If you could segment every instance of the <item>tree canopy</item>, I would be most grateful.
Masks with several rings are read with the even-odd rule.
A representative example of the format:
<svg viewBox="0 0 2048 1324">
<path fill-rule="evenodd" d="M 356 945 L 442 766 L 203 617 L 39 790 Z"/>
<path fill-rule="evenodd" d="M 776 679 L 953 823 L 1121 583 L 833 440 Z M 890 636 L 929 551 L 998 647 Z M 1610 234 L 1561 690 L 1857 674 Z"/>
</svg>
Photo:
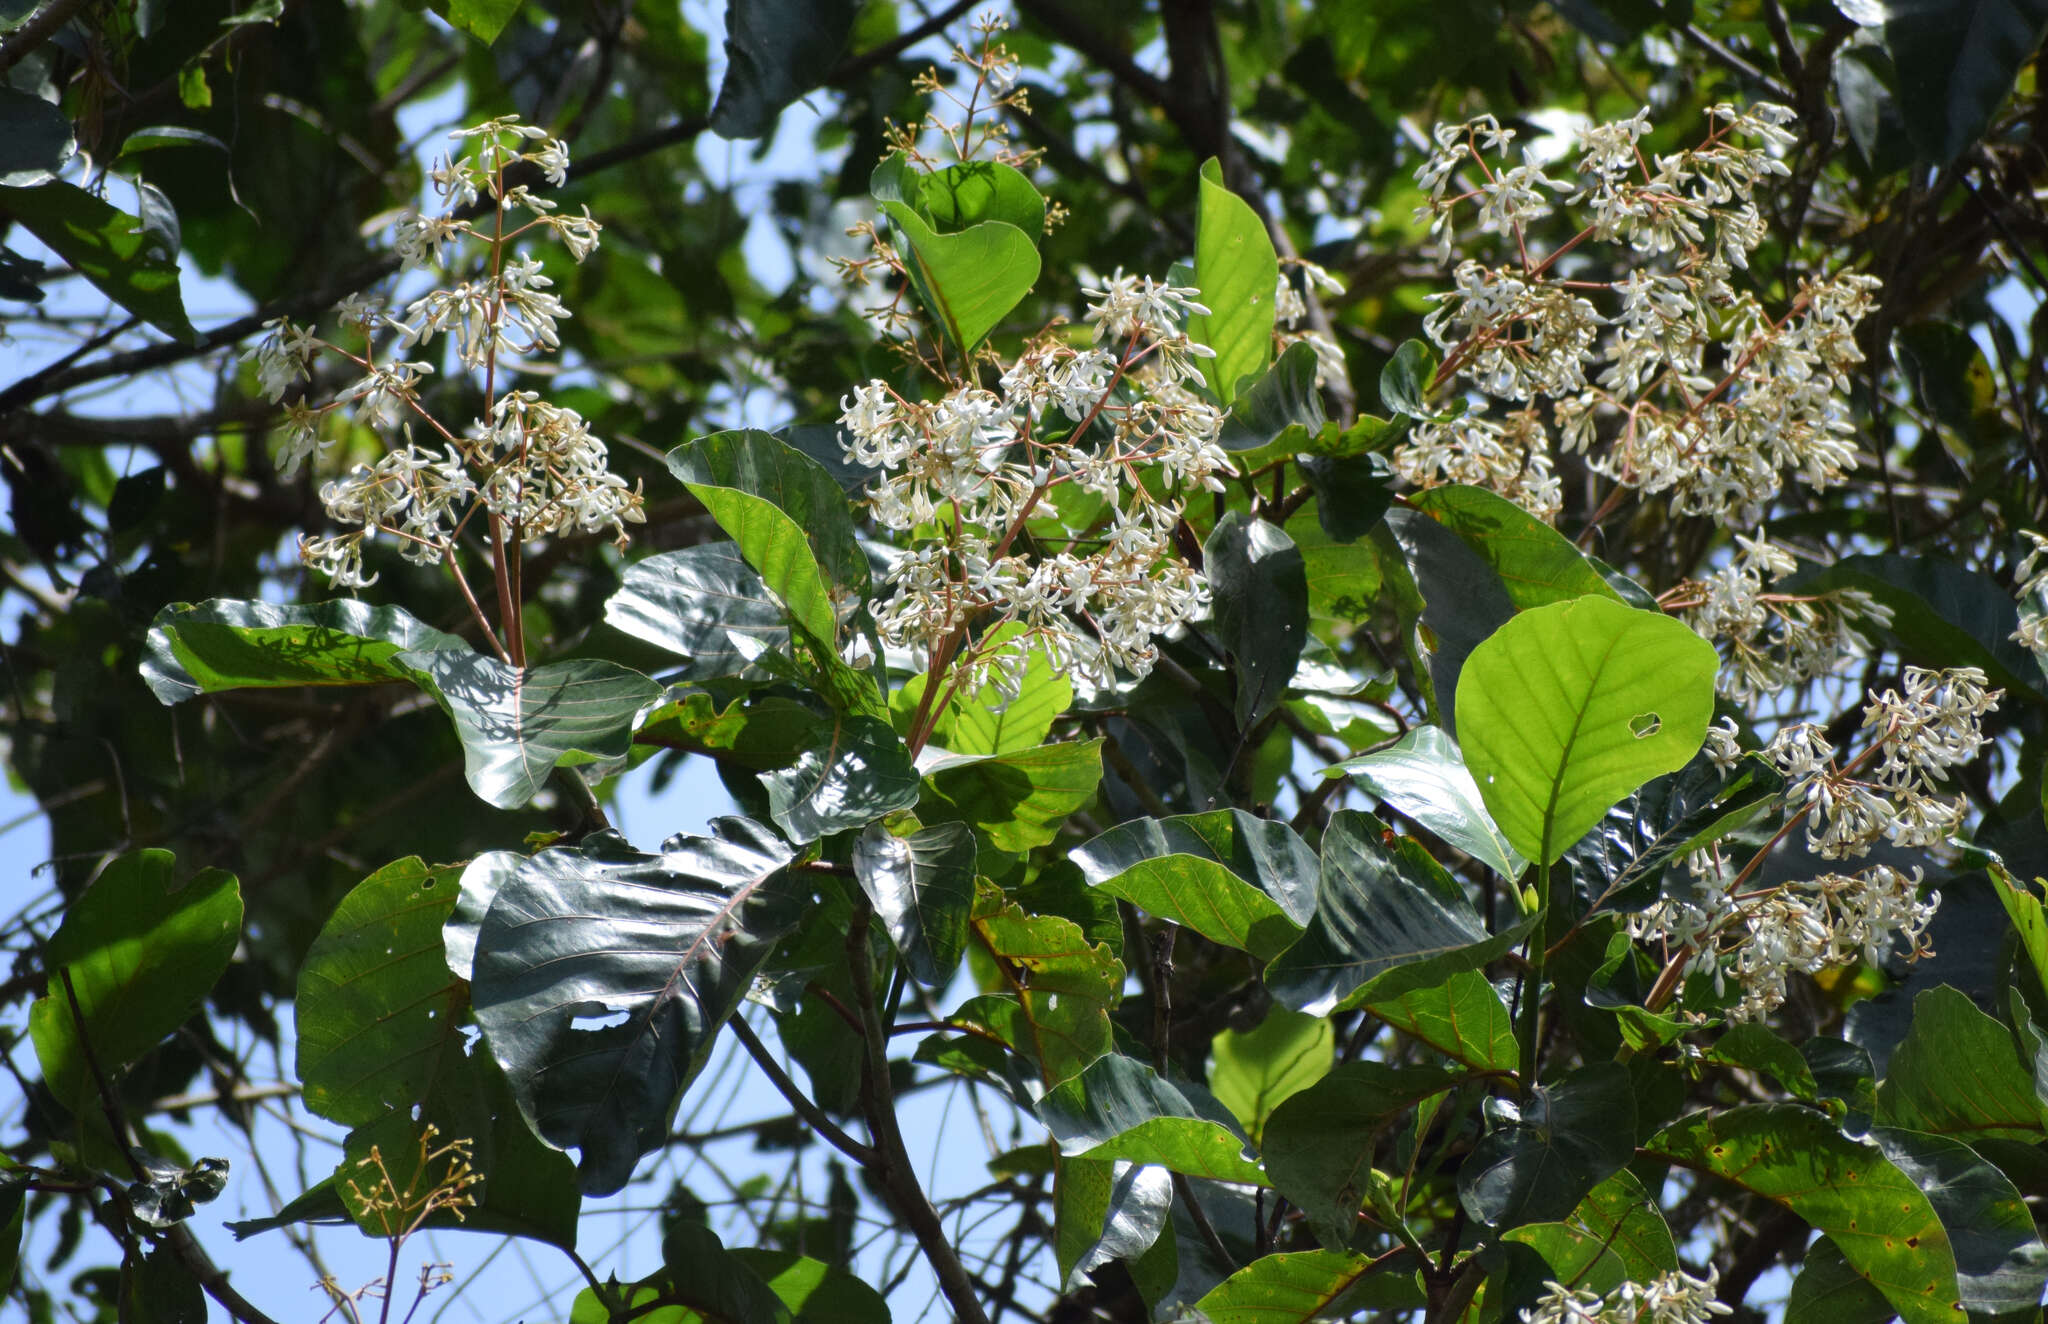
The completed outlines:
<svg viewBox="0 0 2048 1324">
<path fill-rule="evenodd" d="M 2048 1057 L 2048 380 L 2042 0 L 1342 0 L 1333 3 L 519 0 L 0 0 L 0 600 L 6 766 L 48 832 L 6 906 L 0 1031 L 13 1083 L 0 1123 L 0 1297 L 31 1319 L 421 1319 L 465 1300 L 489 1319 L 498 1251 L 548 1265 L 526 1319 L 748 1323 L 958 1320 L 1873 1321 L 2037 1319 L 2048 1288 Z M 235 1240 L 268 1247 L 319 1295 L 265 1296 L 220 1264 Z M 377 1245 L 376 1278 L 336 1278 L 322 1247 Z M 637 1209 L 639 1259 L 594 1226 Z"/>
</svg>

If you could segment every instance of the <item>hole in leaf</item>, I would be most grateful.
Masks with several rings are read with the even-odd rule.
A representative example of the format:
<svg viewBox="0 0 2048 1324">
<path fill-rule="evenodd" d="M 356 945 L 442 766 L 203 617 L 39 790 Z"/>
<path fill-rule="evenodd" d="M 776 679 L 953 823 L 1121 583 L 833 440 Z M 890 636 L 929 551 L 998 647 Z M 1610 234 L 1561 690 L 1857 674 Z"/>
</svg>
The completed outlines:
<svg viewBox="0 0 2048 1324">
<path fill-rule="evenodd" d="M 624 1009 L 607 1009 L 601 1013 L 587 1013 L 574 1016 L 571 1023 L 571 1029 L 578 1031 L 597 1031 L 625 1023 L 630 1017 L 630 1013 Z"/>
<path fill-rule="evenodd" d="M 1648 737 L 1657 733 L 1661 727 L 1661 717 L 1655 713 L 1643 713 L 1630 719 L 1629 727 L 1633 735 L 1639 739 Z"/>
</svg>

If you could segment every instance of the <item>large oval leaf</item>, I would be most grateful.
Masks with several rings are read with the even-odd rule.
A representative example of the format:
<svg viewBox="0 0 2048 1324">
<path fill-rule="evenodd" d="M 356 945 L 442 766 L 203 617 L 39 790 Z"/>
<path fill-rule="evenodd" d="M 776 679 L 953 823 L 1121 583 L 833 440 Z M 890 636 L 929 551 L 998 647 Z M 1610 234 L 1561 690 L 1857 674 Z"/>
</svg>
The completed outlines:
<svg viewBox="0 0 2048 1324">
<path fill-rule="evenodd" d="M 1248 728 L 1279 702 L 1296 670 L 1307 635 L 1308 609 L 1304 560 L 1289 536 L 1277 525 L 1233 511 L 1222 517 L 1204 545 L 1204 565 L 1212 593 L 1212 627 L 1232 660 L 1236 685 L 1235 714 L 1240 728 Z"/>
<path fill-rule="evenodd" d="M 1353 1318 L 1377 1311 L 1400 1312 L 1422 1308 L 1428 1297 L 1409 1261 L 1397 1258 L 1391 1265 L 1382 1259 L 1340 1250 L 1326 1249 L 1268 1255 L 1253 1261 L 1208 1292 L 1194 1307 L 1197 1316 L 1214 1324 L 1306 1324 L 1314 1320 Z"/>
<path fill-rule="evenodd" d="M 892 729 L 878 718 L 837 714 L 817 744 L 805 750 L 791 767 L 761 776 L 774 821 L 792 841 L 804 844 L 846 829 L 863 827 L 889 813 L 918 803 L 921 783 L 906 748 Z"/>
<path fill-rule="evenodd" d="M 619 589 L 606 603 L 605 622 L 625 633 L 690 659 L 674 678 L 686 681 L 744 675 L 760 649 L 787 650 L 789 639 L 786 611 L 734 543 L 711 543 L 650 556 L 626 568 Z"/>
<path fill-rule="evenodd" d="M 445 958 L 442 930 L 458 899 L 461 876 L 453 869 L 434 869 L 412 857 L 388 865 L 363 881 L 343 899 L 310 948 L 301 969 L 294 1008 L 297 1035 L 296 1066 L 307 1108 L 330 1120 L 358 1128 L 418 1102 L 431 1082 L 446 1049 L 463 1041 L 458 1022 L 467 1012 L 466 990 L 452 974 Z"/>
<path fill-rule="evenodd" d="M 180 884 L 170 851 L 145 850 L 116 858 L 71 906 L 43 953 L 51 987 L 30 1009 L 30 1035 L 47 1084 L 68 1107 L 78 1108 L 97 1096 L 85 1044 L 104 1071 L 116 1074 L 154 1047 L 195 1012 L 228 965 L 240 938 L 242 902 L 236 877 L 211 868 Z"/>
<path fill-rule="evenodd" d="M 427 626 L 400 608 L 347 599 L 301 605 L 218 599 L 195 605 L 173 603 L 160 610 L 150 630 L 140 671 L 157 699 L 169 705 L 206 693 L 242 688 L 378 684 L 407 679 L 407 672 L 395 659 L 399 653 L 432 651 L 473 652 L 461 638 Z"/>
<path fill-rule="evenodd" d="M 1627 607 L 1606 598 L 1587 597 L 1522 612 L 1473 650 L 1456 684 L 1460 745 L 1491 814 L 1521 855 L 1542 866 L 1552 864 L 1622 798 L 1653 777 L 1682 767 L 1700 748 L 1712 713 L 1718 657 L 1712 646 L 1676 619 Z"/>
<path fill-rule="evenodd" d="M 1636 1177 L 1624 1168 L 1596 1186 L 1564 1220 L 1530 1224 L 1508 1231 L 1503 1239 L 1528 1245 L 1544 1257 L 1553 1279 L 1569 1287 L 1604 1294 L 1617 1288 L 1623 1281 L 1646 1282 L 1680 1267 L 1676 1247 L 1667 1223 Z"/>
<path fill-rule="evenodd" d="M 663 1145 L 676 1101 L 708 1057 L 713 1041 L 778 941 L 801 921 L 808 891 L 786 873 L 792 849 L 761 823 L 731 816 L 712 821 L 713 837 L 684 837 L 658 856 L 639 854 L 605 833 L 576 849 L 549 849 L 529 859 L 500 884 L 477 935 L 472 994 L 478 1018 L 530 1125 L 554 1146 L 580 1148 L 583 1187 L 605 1195 L 625 1185 L 637 1157 Z"/>
<path fill-rule="evenodd" d="M 1048 1091 L 1036 1110 L 1066 1156 L 1096 1159 L 1119 1159 L 1215 1180 L 1261 1185 L 1267 1181 L 1257 1162 L 1245 1156 L 1245 1142 L 1229 1112 L 1205 1091 L 1165 1080 L 1145 1064 L 1119 1054 L 1109 1054 L 1075 1077 Z"/>
<path fill-rule="evenodd" d="M 1297 927 L 1306 924 L 1315 911 L 1319 863 L 1317 855 L 1285 822 L 1257 817 L 1243 810 L 1232 809 L 1163 818 L 1134 819 L 1107 830 L 1069 855 L 1091 885 L 1103 886 L 1141 862 L 1167 856 L 1193 857 L 1216 863 L 1236 878 L 1255 885 Z"/>
<path fill-rule="evenodd" d="M 1720 1177 L 1783 1205 L 1834 1240 L 1849 1264 L 1881 1290 L 1908 1324 L 1952 1324 L 1963 1313 L 1951 1240 L 1925 1194 L 1870 1141 L 1844 1137 L 1823 1114 L 1798 1105 L 1748 1105 L 1717 1113 L 1697 1113 L 1668 1127 L 1644 1146 L 1651 1156 Z"/>
<path fill-rule="evenodd" d="M 1565 537 L 1514 502 L 1484 488 L 1449 484 L 1414 494 L 1411 502 L 1458 536 L 1492 567 L 1516 608 L 1526 609 L 1589 595 L 1622 600 L 1594 564 Z"/>
<path fill-rule="evenodd" d="M 2005 1026 L 1978 1008 L 1966 994 L 1946 984 L 1919 993 L 1913 1000 L 1911 1029 L 1893 1052 L 1877 1092 L 1877 1119 L 1885 1124 L 1961 1140 L 1998 1139 L 2037 1142 L 2048 1128 L 2048 1109 L 2037 1096 L 2035 1082 Z"/>
<path fill-rule="evenodd" d="M 1264 1157 L 1273 1183 L 1311 1218 L 1313 1226 L 1341 1244 L 1355 1232 L 1355 1219 L 1366 1199 L 1374 1155 L 1387 1131 L 1419 1102 L 1460 1085 L 1471 1077 L 1435 1066 L 1395 1066 L 1369 1061 L 1340 1064 L 1318 1083 L 1294 1095 L 1275 1111 L 1265 1131 Z"/>
<path fill-rule="evenodd" d="M 1199 361 L 1207 385 L 1226 406 L 1236 399 L 1241 379 L 1264 368 L 1271 358 L 1279 272 L 1276 252 L 1264 225 L 1253 208 L 1226 188 L 1218 161 L 1211 158 L 1201 169 L 1194 279 L 1207 314 L 1191 314 L 1185 327 L 1191 340 L 1212 348 L 1216 357 Z"/>
<path fill-rule="evenodd" d="M 1635 1153 L 1634 1091 L 1627 1069 L 1611 1061 L 1578 1068 L 1553 1085 L 1539 1086 L 1525 1097 L 1514 1120 L 1484 1136 L 1460 1168 L 1458 1182 L 1461 1205 L 1474 1220 L 1503 1230 L 1531 1222 L 1559 1220 L 1571 1213 L 1595 1186 L 1623 1168 Z"/>
<path fill-rule="evenodd" d="M 942 987 L 952 978 L 967 943 L 968 919 L 975 899 L 976 847 L 971 830 L 961 823 L 939 824 L 899 838 L 881 824 L 873 823 L 863 832 L 853 848 L 853 872 L 903 958 L 906 972 L 930 987 Z"/>
</svg>

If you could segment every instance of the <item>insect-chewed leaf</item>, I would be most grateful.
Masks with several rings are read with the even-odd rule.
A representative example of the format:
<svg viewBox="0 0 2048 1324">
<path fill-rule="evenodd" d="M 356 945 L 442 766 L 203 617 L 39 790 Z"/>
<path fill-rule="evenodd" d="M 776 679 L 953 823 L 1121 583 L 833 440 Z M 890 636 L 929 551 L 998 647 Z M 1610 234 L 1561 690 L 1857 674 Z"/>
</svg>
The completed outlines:
<svg viewBox="0 0 2048 1324">
<path fill-rule="evenodd" d="M 711 837 L 685 837 L 658 856 L 637 853 L 609 834 L 574 849 L 549 849 L 527 861 L 499 887 L 477 936 L 472 995 L 480 1023 L 530 1125 L 553 1145 L 580 1148 L 583 1189 L 603 1195 L 623 1187 L 637 1158 L 662 1144 L 677 1100 L 706 1060 L 716 1035 L 777 943 L 802 918 L 807 894 L 786 872 L 793 850 L 766 826 L 746 818 L 714 819 Z"/>
</svg>

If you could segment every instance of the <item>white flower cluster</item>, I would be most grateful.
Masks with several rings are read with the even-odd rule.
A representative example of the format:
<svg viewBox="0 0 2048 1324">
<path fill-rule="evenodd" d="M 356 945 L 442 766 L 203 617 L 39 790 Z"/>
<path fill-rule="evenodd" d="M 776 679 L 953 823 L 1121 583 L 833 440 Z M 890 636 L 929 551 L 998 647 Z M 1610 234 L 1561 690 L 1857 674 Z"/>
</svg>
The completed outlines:
<svg viewBox="0 0 2048 1324">
<path fill-rule="evenodd" d="M 1675 1270 L 1646 1283 L 1626 1282 L 1604 1295 L 1569 1288 L 1556 1282 L 1546 1283 L 1547 1291 L 1536 1306 L 1520 1312 L 1524 1324 L 1705 1324 L 1711 1317 L 1732 1314 L 1731 1308 L 1717 1300 L 1718 1275 L 1711 1267 L 1703 1278 Z"/>
<path fill-rule="evenodd" d="M 322 485 L 322 504 L 345 533 L 300 540 L 301 556 L 341 587 L 367 587 L 363 545 L 381 532 L 395 538 L 407 559 L 430 565 L 452 556 L 456 537 L 479 509 L 513 542 L 610 528 L 623 545 L 626 524 L 643 520 L 641 495 L 609 471 L 607 450 L 574 411 L 553 406 L 529 391 L 502 392 L 487 407 L 486 416 L 458 435 L 432 417 L 420 400 L 421 381 L 436 368 L 430 361 L 377 360 L 373 344 L 360 356 L 319 339 L 312 330 L 279 318 L 250 353 L 266 396 L 277 402 L 308 376 L 315 355 L 330 351 L 355 364 L 362 376 L 322 407 L 298 399 L 286 405 L 280 471 L 287 477 L 331 441 L 322 439 L 326 415 L 348 407 L 357 422 L 376 430 L 402 429 L 406 445 Z M 476 274 L 435 288 L 409 304 L 402 318 L 385 316 L 356 299 L 340 309 L 340 321 L 370 334 L 388 326 L 402 348 L 418 351 L 444 334 L 460 367 L 495 379 L 505 360 L 559 349 L 558 322 L 569 315 L 536 257 L 513 246 L 531 234 L 553 235 L 578 263 L 597 247 L 600 225 L 588 215 L 559 216 L 555 204 L 507 181 L 507 171 L 524 165 L 555 186 L 566 181 L 568 149 L 541 129 L 504 117 L 449 135 L 468 144 L 463 155 L 438 160 L 428 177 L 447 209 L 439 216 L 408 216 L 397 226 L 396 247 L 407 269 L 433 267 L 450 272 L 473 244 L 487 253 Z M 414 425 L 437 433 L 440 446 L 415 445 Z M 487 198 L 487 227 L 463 214 Z"/>
<path fill-rule="evenodd" d="M 1793 112 L 1769 104 L 1747 109 L 1714 107 L 1715 130 L 1696 148 L 1646 160 L 1639 143 L 1649 127 L 1647 113 L 1587 129 L 1580 139 L 1575 185 L 1550 177 L 1533 159 L 1514 166 L 1488 160 L 1515 136 L 1490 117 L 1436 129 L 1436 150 L 1416 173 L 1430 197 L 1422 210 L 1448 259 L 1460 208 L 1476 207 L 1478 232 L 1511 239 L 1517 255 L 1513 266 L 1463 261 L 1424 327 L 1446 356 L 1439 378 L 1516 407 L 1506 422 L 1490 416 L 1483 402 L 1452 422 L 1422 425 L 1393 457 L 1396 470 L 1418 484 L 1480 480 L 1547 519 L 1558 510 L 1549 427 L 1567 449 L 1586 452 L 1590 469 L 1644 495 L 1665 494 L 1676 510 L 1747 528 L 1759 523 L 1790 473 L 1818 491 L 1842 481 L 1856 462 L 1845 395 L 1860 355 L 1853 338 L 1878 282 L 1849 273 L 1805 281 L 1785 315 L 1775 318 L 1735 280 L 1766 233 L 1754 196 L 1765 180 L 1787 173 L 1779 154 L 1794 140 L 1782 128 Z M 1605 283 L 1571 278 L 1567 254 L 1589 242 L 1625 245 L 1634 264 L 1620 279 Z M 1563 206 L 1587 216 L 1580 233 L 1547 255 L 1533 251 L 1526 226 Z M 1605 314 L 1592 301 L 1600 294 L 1615 301 Z"/>
<path fill-rule="evenodd" d="M 2022 582 L 2016 595 L 2022 624 L 2010 637 L 2048 665 L 2048 538 L 2034 531 L 2021 531 L 2031 546 L 2018 568 L 2018 577 Z"/>
<path fill-rule="evenodd" d="M 1735 535 L 1736 552 L 1725 565 L 1702 580 L 1687 581 L 1665 597 L 1663 606 L 1678 613 L 1700 636 L 1727 646 L 1717 688 L 1730 700 L 1747 705 L 1761 697 L 1833 674 L 1850 658 L 1866 654 L 1872 645 L 1859 626 L 1889 624 L 1891 611 L 1862 590 L 1838 589 L 1814 595 L 1770 591 L 1769 582 L 1797 572 L 1796 558 L 1761 531 L 1755 538 Z"/>
<path fill-rule="evenodd" d="M 1078 349 L 1052 337 L 1036 341 L 1000 374 L 999 391 L 963 384 L 934 402 L 907 400 L 881 381 L 870 381 L 842 400 L 842 440 L 851 461 L 883 470 L 866 494 L 878 523 L 921 539 L 889 572 L 893 592 L 875 611 L 881 638 L 944 664 L 969 631 L 982 638 L 1009 622 L 1022 626 L 1015 646 L 959 653 L 955 684 L 964 693 L 990 683 L 1013 695 L 1031 646 L 1039 647 L 1054 666 L 1105 682 L 1115 667 L 1143 676 L 1158 657 L 1154 639 L 1199 616 L 1208 606 L 1207 583 L 1178 553 L 1172 540 L 1186 492 L 1222 489 L 1218 475 L 1234 472 L 1217 439 L 1222 415 L 1186 388 L 1209 351 L 1180 329 L 1195 292 L 1120 273 L 1087 292 L 1096 345 Z M 1057 537 L 1050 522 L 1025 537 L 1026 519 L 1052 520 L 1059 502 L 1086 513 Z"/>
<path fill-rule="evenodd" d="M 1716 851 L 1703 851 L 1688 861 L 1695 878 L 1694 897 L 1669 896 L 1629 920 L 1630 936 L 1692 953 L 1686 969 L 1712 973 L 1719 991 L 1732 974 L 1742 992 L 1733 1019 L 1760 1019 L 1782 1003 L 1790 973 L 1811 974 L 1858 959 L 1875 965 L 1897 937 L 1904 939 L 1913 958 L 1926 954 L 1922 940 L 1940 902 L 1939 891 L 1920 896 L 1921 871 L 1875 865 L 1854 874 L 1833 873 L 1755 891 L 1741 890 L 1749 870 L 1734 876 Z M 1784 802 L 1806 821 L 1807 847 L 1824 859 L 1864 857 L 1881 840 L 1903 847 L 1928 847 L 1946 840 L 1960 824 L 1966 801 L 1938 793 L 1949 772 L 1972 761 L 1985 741 L 1981 723 L 2002 696 L 1975 667 L 1941 671 L 1907 668 L 1903 689 L 1873 694 L 1863 713 L 1873 741 L 1861 757 L 1842 768 L 1831 744 L 1813 724 L 1789 725 L 1776 733 L 1765 752 L 1789 780 Z M 1732 732 L 1720 726 L 1709 731 L 1709 756 L 1732 762 Z"/>
<path fill-rule="evenodd" d="M 1275 296 L 1276 350 L 1283 353 L 1295 343 L 1308 343 L 1317 357 L 1316 387 L 1323 388 L 1332 381 L 1346 379 L 1348 370 L 1341 348 L 1327 336 L 1305 325 L 1309 320 L 1309 305 L 1306 295 L 1311 288 L 1332 295 L 1343 293 L 1344 287 L 1323 266 L 1304 259 L 1283 259 Z"/>
</svg>

